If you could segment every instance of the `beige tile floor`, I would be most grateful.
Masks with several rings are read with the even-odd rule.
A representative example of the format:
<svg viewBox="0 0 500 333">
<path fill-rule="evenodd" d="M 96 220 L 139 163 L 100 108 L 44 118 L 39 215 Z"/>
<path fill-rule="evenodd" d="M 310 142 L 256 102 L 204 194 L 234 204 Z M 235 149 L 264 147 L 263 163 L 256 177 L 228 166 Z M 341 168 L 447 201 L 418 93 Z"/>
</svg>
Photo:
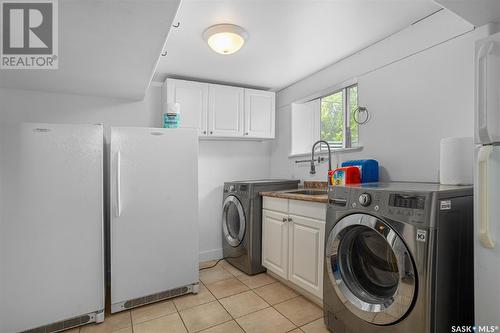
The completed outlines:
<svg viewBox="0 0 500 333">
<path fill-rule="evenodd" d="M 185 333 L 190 332 L 213 333 L 271 333 L 290 332 L 323 333 L 329 332 L 324 326 L 322 309 L 265 273 L 253 276 L 246 275 L 226 262 L 222 261 L 215 267 L 200 271 L 200 292 L 195 295 L 187 295 L 112 315 L 106 316 L 105 322 L 101 324 L 90 324 L 77 329 L 66 331 L 66 333 Z M 201 263 L 200 267 L 212 266 L 214 262 Z"/>
</svg>

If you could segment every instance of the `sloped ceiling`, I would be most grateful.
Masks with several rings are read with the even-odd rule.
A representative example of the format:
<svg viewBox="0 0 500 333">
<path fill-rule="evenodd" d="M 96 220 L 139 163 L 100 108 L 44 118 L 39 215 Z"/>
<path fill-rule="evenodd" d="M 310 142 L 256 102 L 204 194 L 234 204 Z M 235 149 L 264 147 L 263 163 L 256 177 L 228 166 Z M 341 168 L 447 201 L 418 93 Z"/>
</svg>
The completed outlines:
<svg viewBox="0 0 500 333">
<path fill-rule="evenodd" d="M 88 95 L 133 99 L 142 99 L 149 85 L 160 54 L 181 0 L 59 0 L 59 70 L 26 70 L 4 69 L 0 70 L 0 87 Z"/>
</svg>

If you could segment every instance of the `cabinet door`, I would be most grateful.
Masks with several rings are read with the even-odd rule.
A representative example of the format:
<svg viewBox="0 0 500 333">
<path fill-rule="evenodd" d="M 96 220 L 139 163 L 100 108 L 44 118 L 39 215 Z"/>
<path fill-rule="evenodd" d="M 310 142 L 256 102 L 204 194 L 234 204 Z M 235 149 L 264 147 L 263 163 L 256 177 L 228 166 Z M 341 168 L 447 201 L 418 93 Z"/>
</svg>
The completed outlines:
<svg viewBox="0 0 500 333">
<path fill-rule="evenodd" d="M 248 137 L 265 138 L 275 138 L 275 93 L 271 92 L 249 89 L 245 89 L 245 130 L 244 135 Z"/>
<path fill-rule="evenodd" d="M 289 226 L 289 272 L 288 279 L 312 294 L 320 298 L 323 298 L 323 263 L 324 243 L 325 221 L 318 220 L 294 215 L 290 215 L 291 220 Z"/>
<path fill-rule="evenodd" d="M 199 135 L 207 135 L 207 123 L 208 95 L 209 85 L 206 83 L 188 81 L 172 79 L 167 79 L 166 83 L 167 87 L 166 92 L 167 96 L 164 99 L 163 108 L 166 109 L 168 103 L 180 103 L 180 124 L 181 128 L 193 128 L 198 129 Z"/>
<path fill-rule="evenodd" d="M 282 278 L 287 279 L 288 271 L 288 215 L 272 211 L 263 210 L 262 227 L 262 265 Z"/>
<path fill-rule="evenodd" d="M 243 119 L 244 97 L 244 89 L 236 87 L 209 84 L 209 133 L 211 136 L 228 137 L 234 137 L 243 136 Z"/>
</svg>

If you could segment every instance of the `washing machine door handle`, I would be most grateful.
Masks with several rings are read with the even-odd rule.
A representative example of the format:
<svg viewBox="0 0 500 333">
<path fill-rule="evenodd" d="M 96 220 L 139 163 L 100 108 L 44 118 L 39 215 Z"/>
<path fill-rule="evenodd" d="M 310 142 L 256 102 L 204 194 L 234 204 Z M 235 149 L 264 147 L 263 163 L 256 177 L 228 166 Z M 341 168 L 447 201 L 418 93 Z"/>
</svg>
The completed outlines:
<svg viewBox="0 0 500 333">
<path fill-rule="evenodd" d="M 414 266 L 409 253 L 405 251 L 403 258 L 404 268 L 404 273 L 405 277 L 410 278 L 414 280 L 416 279 Z"/>
<path fill-rule="evenodd" d="M 236 247 L 240 245 L 244 238 L 245 233 L 246 229 L 246 220 L 244 211 L 243 207 L 241 203 L 237 197 L 233 195 L 230 195 L 225 198 L 223 205 L 222 218 L 222 223 L 224 238 L 227 243 L 233 247 Z M 233 229 L 227 224 L 234 222 L 228 219 L 228 212 L 230 207 L 234 206 L 236 208 L 237 212 L 239 227 L 236 236 Z"/>
</svg>

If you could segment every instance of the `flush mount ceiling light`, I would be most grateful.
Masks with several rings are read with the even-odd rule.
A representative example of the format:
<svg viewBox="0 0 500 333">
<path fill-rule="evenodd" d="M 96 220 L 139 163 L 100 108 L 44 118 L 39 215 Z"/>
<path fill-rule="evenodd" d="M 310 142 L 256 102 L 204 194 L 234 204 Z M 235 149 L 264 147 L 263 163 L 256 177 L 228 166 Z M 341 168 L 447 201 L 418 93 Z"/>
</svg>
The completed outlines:
<svg viewBox="0 0 500 333">
<path fill-rule="evenodd" d="M 247 32 L 242 28 L 236 25 L 230 24 L 219 24 L 209 27 L 203 34 L 203 38 L 214 51 L 220 54 L 228 55 L 237 52 L 243 45 L 248 36 Z"/>
</svg>

